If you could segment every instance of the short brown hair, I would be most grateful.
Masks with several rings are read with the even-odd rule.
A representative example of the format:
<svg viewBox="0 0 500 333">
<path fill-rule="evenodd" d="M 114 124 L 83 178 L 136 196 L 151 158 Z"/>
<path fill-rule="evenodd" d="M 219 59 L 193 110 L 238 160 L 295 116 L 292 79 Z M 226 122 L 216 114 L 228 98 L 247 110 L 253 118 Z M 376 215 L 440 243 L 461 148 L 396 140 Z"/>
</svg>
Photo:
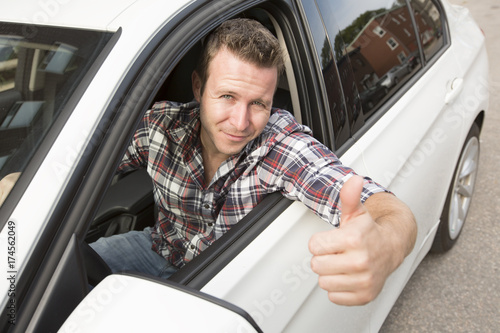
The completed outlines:
<svg viewBox="0 0 500 333">
<path fill-rule="evenodd" d="M 238 18 L 224 22 L 207 37 L 205 41 L 201 57 L 196 70 L 202 84 L 201 90 L 202 92 L 209 75 L 208 70 L 210 63 L 220 49 L 225 48 L 242 60 L 261 67 L 268 68 L 276 67 L 279 76 L 284 68 L 284 57 L 283 52 L 276 37 L 265 27 L 260 22 L 250 19 Z"/>
</svg>

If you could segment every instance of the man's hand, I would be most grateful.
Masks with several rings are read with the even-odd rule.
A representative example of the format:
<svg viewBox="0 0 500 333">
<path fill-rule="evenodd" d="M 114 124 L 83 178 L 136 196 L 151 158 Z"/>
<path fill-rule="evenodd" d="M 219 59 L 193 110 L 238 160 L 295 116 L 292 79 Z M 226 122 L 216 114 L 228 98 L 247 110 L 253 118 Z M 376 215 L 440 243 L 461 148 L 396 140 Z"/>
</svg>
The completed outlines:
<svg viewBox="0 0 500 333">
<path fill-rule="evenodd" d="M 1 206 L 17 181 L 21 173 L 19 172 L 15 172 L 17 173 L 12 173 L 6 176 L 2 179 L 0 181 L 0 206 Z"/>
<path fill-rule="evenodd" d="M 310 239 L 309 248 L 313 255 L 311 262 L 312 270 L 319 275 L 319 286 L 327 291 L 330 300 L 336 304 L 345 305 L 363 305 L 375 299 L 382 289 L 387 278 L 402 262 L 405 256 L 410 253 L 415 241 L 416 233 L 416 226 L 413 216 L 407 207 L 394 196 L 388 193 L 376 193 L 366 200 L 365 205 L 361 204 L 360 198 L 364 180 L 358 176 L 353 176 L 344 185 L 340 192 L 341 208 L 342 212 L 340 228 L 316 234 Z"/>
</svg>

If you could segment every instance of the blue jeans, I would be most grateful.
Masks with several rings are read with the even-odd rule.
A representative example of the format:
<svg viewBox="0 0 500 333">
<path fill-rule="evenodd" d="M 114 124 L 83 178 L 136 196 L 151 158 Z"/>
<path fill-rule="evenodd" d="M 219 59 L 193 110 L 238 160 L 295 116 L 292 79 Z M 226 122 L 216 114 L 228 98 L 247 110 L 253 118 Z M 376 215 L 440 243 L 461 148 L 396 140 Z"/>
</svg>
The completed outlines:
<svg viewBox="0 0 500 333">
<path fill-rule="evenodd" d="M 108 265 L 113 273 L 126 271 L 133 272 L 139 272 L 166 279 L 179 270 L 164 258 L 151 249 L 152 243 L 151 232 L 151 228 L 147 227 L 142 231 L 131 231 L 124 234 L 115 235 L 108 237 L 102 237 L 93 243 L 89 244 L 101 257 Z"/>
</svg>

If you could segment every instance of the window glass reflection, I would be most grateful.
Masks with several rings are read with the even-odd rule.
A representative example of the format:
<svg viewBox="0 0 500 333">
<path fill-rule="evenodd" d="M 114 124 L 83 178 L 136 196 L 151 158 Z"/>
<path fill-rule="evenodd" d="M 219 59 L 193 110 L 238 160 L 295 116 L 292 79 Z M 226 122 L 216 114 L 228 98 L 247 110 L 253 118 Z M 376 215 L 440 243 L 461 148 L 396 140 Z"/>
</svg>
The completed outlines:
<svg viewBox="0 0 500 333">
<path fill-rule="evenodd" d="M 319 57 L 318 61 L 320 65 L 328 99 L 331 121 L 334 133 L 334 143 L 335 147 L 339 147 L 349 138 L 350 134 L 349 127 L 347 126 L 347 107 L 343 97 L 343 93 L 335 60 L 334 51 L 331 43 L 326 33 L 324 23 L 318 11 L 317 4 L 313 1 L 304 1 L 303 6 L 308 18 L 310 28 L 317 53 Z"/>
<path fill-rule="evenodd" d="M 415 19 L 424 53 L 426 61 L 430 59 L 444 46 L 444 37 L 442 19 L 439 11 L 433 1 L 429 0 L 411 0 L 410 2 L 414 13 Z"/>
<path fill-rule="evenodd" d="M 316 0 L 332 42 L 335 56 L 338 66 L 351 66 L 353 75 L 349 79 L 354 82 L 353 86 L 358 91 L 352 91 L 349 82 L 343 82 L 344 91 L 347 96 L 351 93 L 352 98 L 349 104 L 356 106 L 356 97 L 358 93 L 361 100 L 361 106 L 365 121 L 381 105 L 387 100 L 421 67 L 417 40 L 409 10 L 404 0 L 378 0 L 359 2 L 354 6 L 349 2 L 325 0 Z M 352 111 L 355 118 L 357 110 Z"/>
<path fill-rule="evenodd" d="M 109 33 L 54 28 L 48 27 L 19 25 L 1 22 L 0 27 L 0 178 L 13 172 L 22 172 L 44 137 L 62 110 L 84 76 L 110 37 Z"/>
</svg>

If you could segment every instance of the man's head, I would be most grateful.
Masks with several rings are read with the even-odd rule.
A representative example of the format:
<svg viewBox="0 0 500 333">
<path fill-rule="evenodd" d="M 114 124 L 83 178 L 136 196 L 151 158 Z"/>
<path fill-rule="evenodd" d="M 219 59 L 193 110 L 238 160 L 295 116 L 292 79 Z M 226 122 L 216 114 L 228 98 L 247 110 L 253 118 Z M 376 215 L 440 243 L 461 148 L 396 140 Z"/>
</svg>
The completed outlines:
<svg viewBox="0 0 500 333">
<path fill-rule="evenodd" d="M 239 59 L 264 68 L 276 68 L 279 76 L 284 69 L 284 58 L 282 50 L 276 37 L 265 27 L 256 20 L 240 18 L 227 21 L 223 23 L 206 38 L 200 60 L 197 66 L 196 71 L 202 83 L 201 89 L 201 93 L 203 93 L 205 83 L 209 75 L 209 66 L 212 60 L 221 49 L 226 49 L 235 55 Z"/>
<path fill-rule="evenodd" d="M 283 66 L 283 57 L 277 39 L 265 28 L 258 22 L 245 19 L 238 19 L 223 23 L 207 40 L 201 67 L 193 73 L 193 92 L 196 99 L 200 104 L 200 116 L 201 126 L 200 137 L 203 150 L 204 158 L 209 158 L 216 164 L 239 152 L 251 141 L 261 134 L 270 118 L 273 96 L 277 85 L 279 73 Z"/>
</svg>

